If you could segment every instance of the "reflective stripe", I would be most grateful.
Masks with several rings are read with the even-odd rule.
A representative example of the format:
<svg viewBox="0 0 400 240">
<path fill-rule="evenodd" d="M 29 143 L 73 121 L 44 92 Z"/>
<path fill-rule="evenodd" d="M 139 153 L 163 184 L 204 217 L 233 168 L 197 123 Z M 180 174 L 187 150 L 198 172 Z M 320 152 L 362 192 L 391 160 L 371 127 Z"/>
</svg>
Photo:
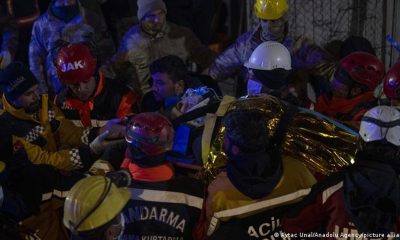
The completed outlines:
<svg viewBox="0 0 400 240">
<path fill-rule="evenodd" d="M 240 207 L 235 208 L 221 211 L 214 213 L 212 218 L 208 227 L 207 235 L 209 236 L 213 234 L 219 223 L 219 218 L 231 217 L 249 213 L 266 208 L 270 208 L 298 199 L 304 196 L 309 194 L 312 188 L 306 188 L 308 189 L 303 189 L 293 193 L 285 195 L 279 197 L 258 202 Z"/>
<path fill-rule="evenodd" d="M 53 192 L 49 192 L 44 194 L 42 194 L 42 201 L 45 201 L 50 199 L 54 196 L 55 196 L 59 198 L 66 198 L 67 195 L 69 191 L 65 191 L 53 190 Z"/>
<path fill-rule="evenodd" d="M 183 204 L 200 209 L 202 208 L 203 200 L 202 198 L 183 193 L 167 191 L 155 190 L 139 189 L 129 188 L 130 192 L 131 190 L 132 195 L 131 199 L 136 200 L 159 202 L 178 204 Z"/>
<path fill-rule="evenodd" d="M 86 144 L 87 146 L 89 143 L 89 135 L 92 128 L 93 127 L 88 127 L 90 128 L 86 128 L 83 132 L 81 138 L 82 143 Z"/>
<path fill-rule="evenodd" d="M 343 187 L 343 181 L 341 181 L 341 182 L 329 188 L 324 191 L 323 190 L 322 197 L 322 204 L 323 204 L 327 201 L 329 197 L 341 188 Z"/>
<path fill-rule="evenodd" d="M 91 127 L 101 127 L 105 126 L 108 120 L 93 120 L 92 118 L 91 123 Z M 70 119 L 74 125 L 80 127 L 84 127 L 81 121 L 82 120 L 72 120 Z"/>
</svg>

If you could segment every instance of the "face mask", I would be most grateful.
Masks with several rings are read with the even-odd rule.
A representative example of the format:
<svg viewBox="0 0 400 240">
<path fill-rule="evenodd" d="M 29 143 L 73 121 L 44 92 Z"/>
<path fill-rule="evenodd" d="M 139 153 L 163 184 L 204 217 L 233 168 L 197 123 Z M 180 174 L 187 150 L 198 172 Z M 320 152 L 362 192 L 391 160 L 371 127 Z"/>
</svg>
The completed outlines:
<svg viewBox="0 0 400 240">
<path fill-rule="evenodd" d="M 250 95 L 255 95 L 260 94 L 263 86 L 260 82 L 253 80 L 249 79 L 251 80 L 248 80 L 247 87 L 247 94 Z"/>
<path fill-rule="evenodd" d="M 71 20 L 76 16 L 79 14 L 79 8 L 78 4 L 73 4 L 75 5 L 63 6 L 57 6 L 57 7 L 53 5 L 52 8 L 52 12 L 56 17 L 65 22 L 69 22 Z"/>
</svg>

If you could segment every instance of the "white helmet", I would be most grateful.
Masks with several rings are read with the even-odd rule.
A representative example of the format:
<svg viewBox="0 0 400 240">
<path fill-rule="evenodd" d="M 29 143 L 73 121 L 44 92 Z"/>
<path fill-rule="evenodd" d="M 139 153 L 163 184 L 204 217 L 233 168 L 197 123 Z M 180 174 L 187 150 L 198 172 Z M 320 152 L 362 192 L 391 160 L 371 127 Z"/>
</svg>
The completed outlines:
<svg viewBox="0 0 400 240">
<path fill-rule="evenodd" d="M 271 41 L 267 41 L 260 44 L 252 53 L 248 61 L 243 65 L 246 67 L 251 69 L 264 70 L 273 70 L 278 68 L 282 68 L 286 70 L 291 70 L 291 58 L 290 54 L 288 50 L 285 46 L 278 42 Z"/>
<path fill-rule="evenodd" d="M 361 123 L 359 133 L 363 140 L 366 142 L 381 140 L 385 139 L 396 146 L 400 146 L 400 112 L 396 108 L 388 106 L 378 106 L 371 109 L 365 113 L 361 120 Z"/>
</svg>

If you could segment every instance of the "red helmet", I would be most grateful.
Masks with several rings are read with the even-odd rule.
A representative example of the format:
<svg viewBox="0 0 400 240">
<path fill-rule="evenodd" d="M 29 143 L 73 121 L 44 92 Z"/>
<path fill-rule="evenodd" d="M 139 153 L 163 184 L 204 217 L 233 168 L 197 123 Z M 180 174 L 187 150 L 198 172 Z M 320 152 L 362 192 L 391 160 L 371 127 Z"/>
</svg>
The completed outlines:
<svg viewBox="0 0 400 240">
<path fill-rule="evenodd" d="M 172 125 L 170 121 L 165 117 L 158 113 L 148 112 L 139 114 L 133 117 L 130 121 L 126 131 L 125 138 L 127 142 L 134 145 L 138 148 L 147 156 L 155 156 L 165 152 L 171 149 L 173 145 L 174 137 L 174 130 Z"/>
<path fill-rule="evenodd" d="M 389 98 L 396 99 L 400 99 L 400 62 L 398 62 L 391 67 L 387 73 L 384 78 L 384 91 L 385 95 Z"/>
<path fill-rule="evenodd" d="M 349 74 L 353 81 L 358 83 L 367 87 L 370 91 L 376 88 L 383 77 L 385 72 L 383 63 L 375 56 L 371 54 L 364 52 L 354 52 L 344 57 L 340 62 L 340 66 Z"/>
<path fill-rule="evenodd" d="M 87 80 L 95 74 L 97 63 L 90 50 L 90 47 L 82 43 L 74 43 L 63 47 L 59 50 L 55 64 L 56 66 L 58 76 L 62 83 L 67 84 L 77 84 L 83 81 Z"/>
</svg>

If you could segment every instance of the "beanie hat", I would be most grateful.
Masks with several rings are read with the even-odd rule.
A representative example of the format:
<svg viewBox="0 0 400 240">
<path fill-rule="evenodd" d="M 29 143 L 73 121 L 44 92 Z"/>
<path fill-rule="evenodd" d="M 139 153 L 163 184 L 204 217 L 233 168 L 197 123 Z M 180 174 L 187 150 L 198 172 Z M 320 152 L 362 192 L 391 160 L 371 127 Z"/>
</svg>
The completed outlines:
<svg viewBox="0 0 400 240">
<path fill-rule="evenodd" d="M 13 62 L 7 66 L 5 70 L 0 73 L 0 85 L 3 92 L 8 100 L 15 100 L 25 92 L 38 83 L 35 77 L 28 67 L 21 62 Z"/>
<path fill-rule="evenodd" d="M 165 3 L 161 0 L 138 0 L 137 3 L 138 7 L 137 16 L 139 20 L 143 20 L 141 19 L 147 14 L 153 11 L 158 10 L 163 10 L 167 13 L 167 9 Z"/>
</svg>

